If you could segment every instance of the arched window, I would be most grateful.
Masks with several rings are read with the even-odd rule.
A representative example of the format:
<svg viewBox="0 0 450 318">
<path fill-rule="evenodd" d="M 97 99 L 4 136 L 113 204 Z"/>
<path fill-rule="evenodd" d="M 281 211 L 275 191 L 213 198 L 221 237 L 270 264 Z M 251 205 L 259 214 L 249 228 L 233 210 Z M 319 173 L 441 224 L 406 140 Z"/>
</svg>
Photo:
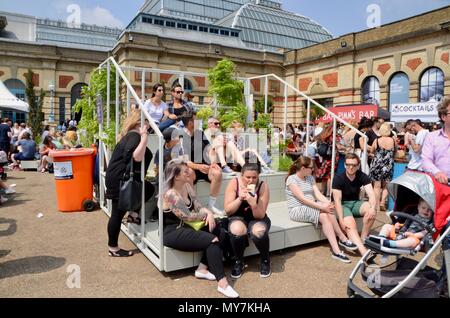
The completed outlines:
<svg viewBox="0 0 450 318">
<path fill-rule="evenodd" d="M 409 103 L 409 80 L 408 75 L 402 72 L 398 72 L 393 75 L 389 83 L 389 108 L 391 108 L 391 105 L 394 104 Z"/>
<path fill-rule="evenodd" d="M 422 75 L 420 81 L 420 102 L 436 101 L 440 101 L 443 97 L 444 91 L 444 73 L 439 68 L 433 67 L 426 70 Z"/>
<path fill-rule="evenodd" d="M 17 79 L 9 79 L 5 81 L 4 84 L 13 95 L 20 99 L 25 100 L 25 84 L 23 84 L 23 82 Z"/>
<path fill-rule="evenodd" d="M 193 85 L 191 81 L 186 78 L 184 78 L 184 91 L 187 92 L 192 92 L 193 90 Z M 179 79 L 177 79 L 173 82 L 172 87 L 175 85 L 179 84 Z"/>
<path fill-rule="evenodd" d="M 380 105 L 380 88 L 379 81 L 376 77 L 372 76 L 370 76 L 364 80 L 362 87 L 362 102 L 365 103 L 377 105 Z"/>
<path fill-rule="evenodd" d="M 81 98 L 81 92 L 83 87 L 88 85 L 84 83 L 78 83 L 74 85 L 71 90 L 71 108 L 70 106 L 71 117 L 75 117 L 75 119 L 78 123 L 80 121 L 82 114 L 82 112 L 78 113 L 72 113 L 74 112 L 73 107 L 79 98 L 80 100 Z"/>
</svg>

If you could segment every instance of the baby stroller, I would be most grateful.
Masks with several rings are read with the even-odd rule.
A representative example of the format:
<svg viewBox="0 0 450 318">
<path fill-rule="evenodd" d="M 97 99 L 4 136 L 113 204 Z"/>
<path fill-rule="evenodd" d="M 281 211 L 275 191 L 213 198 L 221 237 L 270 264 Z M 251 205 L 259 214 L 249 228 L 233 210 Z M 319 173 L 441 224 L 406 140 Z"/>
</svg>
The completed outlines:
<svg viewBox="0 0 450 318">
<path fill-rule="evenodd" d="M 3 180 L 7 180 L 7 174 L 5 171 L 4 166 L 8 164 L 8 160 L 6 152 L 4 150 L 0 150 L 0 179 Z"/>
<path fill-rule="evenodd" d="M 447 220 L 450 215 L 450 186 L 440 184 L 432 177 L 424 173 L 408 171 L 388 184 L 388 190 L 395 203 L 393 212 L 389 213 L 393 223 L 417 222 L 426 234 L 417 246 L 410 249 L 385 247 L 377 236 L 370 236 L 365 241 L 365 245 L 368 250 L 357 264 L 349 277 L 347 292 L 349 297 L 359 297 L 370 298 L 377 297 L 388 298 L 392 297 L 403 298 L 431 298 L 448 297 L 448 288 L 446 265 L 437 270 L 428 266 L 427 263 L 437 249 L 442 245 L 446 261 L 450 263 L 450 227 Z M 423 222 L 415 216 L 412 207 L 418 203 L 420 199 L 424 200 L 434 212 L 432 224 Z M 356 285 L 354 280 L 358 272 L 372 294 Z M 420 261 L 407 257 L 415 255 L 419 252 L 425 252 Z M 435 239 L 434 244 L 431 238 Z"/>
</svg>

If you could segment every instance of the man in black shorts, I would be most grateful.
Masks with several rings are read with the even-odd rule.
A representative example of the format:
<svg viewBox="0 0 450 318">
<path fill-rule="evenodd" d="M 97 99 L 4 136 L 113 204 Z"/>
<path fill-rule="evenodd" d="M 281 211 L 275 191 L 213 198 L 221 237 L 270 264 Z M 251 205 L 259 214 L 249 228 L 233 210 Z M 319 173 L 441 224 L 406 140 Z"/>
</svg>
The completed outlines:
<svg viewBox="0 0 450 318">
<path fill-rule="evenodd" d="M 183 157 L 188 166 L 192 171 L 192 180 L 195 185 L 200 180 L 204 180 L 210 183 L 210 195 L 208 204 L 208 208 L 215 214 L 222 215 L 225 213 L 214 206 L 221 188 L 222 176 L 222 169 L 216 164 L 210 164 L 210 160 L 208 156 L 210 145 L 203 131 L 194 129 L 194 114 L 191 112 L 185 112 L 182 116 L 182 120 L 185 127 L 179 137 L 183 150 Z"/>
</svg>

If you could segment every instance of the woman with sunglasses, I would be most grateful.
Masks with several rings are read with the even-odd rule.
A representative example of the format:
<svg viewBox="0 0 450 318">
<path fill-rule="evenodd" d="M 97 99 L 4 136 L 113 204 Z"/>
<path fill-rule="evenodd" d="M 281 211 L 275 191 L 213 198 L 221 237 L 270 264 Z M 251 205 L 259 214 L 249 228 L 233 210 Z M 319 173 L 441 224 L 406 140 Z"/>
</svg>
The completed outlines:
<svg viewBox="0 0 450 318">
<path fill-rule="evenodd" d="M 286 182 L 286 192 L 289 215 L 291 220 L 299 222 L 313 223 L 317 228 L 320 222 L 323 232 L 327 238 L 331 246 L 332 252 L 332 257 L 345 263 L 351 262 L 344 252 L 340 250 L 339 245 L 346 247 L 355 246 L 348 239 L 342 231 L 336 219 L 334 212 L 334 204 L 327 199 L 319 190 L 312 175 L 313 167 L 313 161 L 308 157 L 300 156 L 293 164 L 290 168 Z M 339 238 L 339 244 L 336 238 L 337 235 Z"/>
<path fill-rule="evenodd" d="M 165 112 L 167 108 L 166 103 L 161 99 L 164 95 L 164 86 L 160 83 L 158 83 L 153 86 L 152 91 L 153 91 L 151 99 L 147 100 L 144 105 L 144 109 L 146 109 L 150 116 L 159 127 L 159 125 Z"/>
</svg>

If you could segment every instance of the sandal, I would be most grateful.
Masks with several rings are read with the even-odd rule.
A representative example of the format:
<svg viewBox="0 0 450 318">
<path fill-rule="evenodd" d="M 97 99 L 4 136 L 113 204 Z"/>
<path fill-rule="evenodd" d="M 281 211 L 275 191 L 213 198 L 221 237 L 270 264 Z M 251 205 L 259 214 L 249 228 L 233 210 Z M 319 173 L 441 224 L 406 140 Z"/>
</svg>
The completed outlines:
<svg viewBox="0 0 450 318">
<path fill-rule="evenodd" d="M 130 215 L 128 215 L 127 219 L 127 223 L 141 224 L 141 218 L 139 216 L 135 217 L 134 217 Z"/>
<path fill-rule="evenodd" d="M 131 251 L 124 250 L 122 249 L 117 250 L 119 251 L 114 252 L 110 250 L 109 251 L 109 256 L 112 257 L 128 257 L 133 255 L 133 252 Z"/>
</svg>

